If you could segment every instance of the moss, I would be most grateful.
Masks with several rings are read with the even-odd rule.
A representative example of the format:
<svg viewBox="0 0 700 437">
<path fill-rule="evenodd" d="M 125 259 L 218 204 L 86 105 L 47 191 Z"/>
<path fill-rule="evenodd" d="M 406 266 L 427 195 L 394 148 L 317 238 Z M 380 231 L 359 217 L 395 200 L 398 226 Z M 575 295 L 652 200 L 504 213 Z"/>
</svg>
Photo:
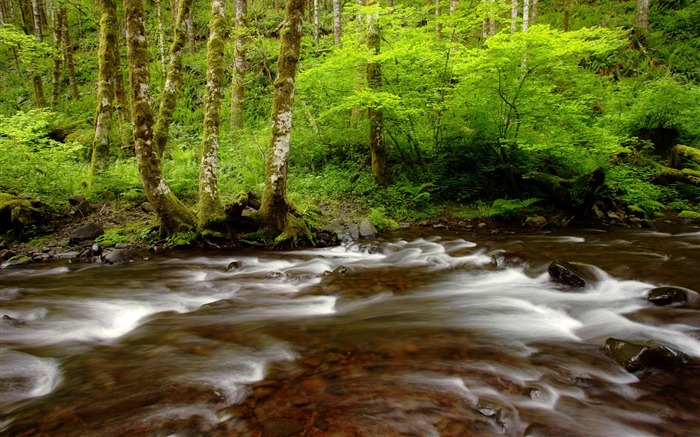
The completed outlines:
<svg viewBox="0 0 700 437">
<path fill-rule="evenodd" d="M 678 215 L 678 219 L 689 221 L 694 223 L 699 222 L 700 222 L 700 212 L 690 211 L 683 211 Z"/>
<path fill-rule="evenodd" d="M 54 209 L 49 205 L 37 199 L 16 197 L 5 193 L 0 193 L 0 229 L 5 230 L 11 239 L 24 240 L 32 237 L 39 233 L 49 230 L 49 224 L 55 213 Z"/>
</svg>

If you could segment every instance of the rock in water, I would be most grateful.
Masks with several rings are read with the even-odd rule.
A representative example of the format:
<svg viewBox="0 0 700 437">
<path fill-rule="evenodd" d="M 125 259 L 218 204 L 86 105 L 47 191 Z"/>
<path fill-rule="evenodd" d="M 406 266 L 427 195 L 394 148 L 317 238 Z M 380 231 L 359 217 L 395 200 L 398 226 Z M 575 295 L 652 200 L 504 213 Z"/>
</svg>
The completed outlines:
<svg viewBox="0 0 700 437">
<path fill-rule="evenodd" d="M 595 274 L 590 270 L 589 266 L 582 264 L 576 264 L 561 260 L 555 260 L 549 265 L 548 272 L 555 281 L 577 288 L 582 288 L 591 283 L 595 282 Z"/>
<path fill-rule="evenodd" d="M 666 346 L 650 342 L 643 345 L 629 342 L 623 340 L 612 338 L 608 338 L 604 348 L 614 361 L 623 366 L 627 370 L 631 372 L 652 369 L 661 369 L 666 370 L 673 369 L 685 366 L 689 364 L 691 360 L 689 356 Z"/>
<path fill-rule="evenodd" d="M 685 304 L 689 299 L 689 295 L 693 291 L 677 287 L 658 287 L 651 290 L 647 293 L 647 300 L 657 306 L 666 306 L 674 304 Z"/>
<path fill-rule="evenodd" d="M 93 240 L 100 236 L 104 234 L 104 230 L 98 225 L 94 223 L 88 223 L 81 226 L 74 230 L 70 237 L 70 242 L 75 243 L 88 240 Z"/>
<path fill-rule="evenodd" d="M 103 258 L 104 262 L 111 264 L 116 264 L 120 263 L 131 262 L 141 259 L 141 256 L 137 253 L 133 251 L 125 249 L 116 249 L 106 253 Z"/>
</svg>

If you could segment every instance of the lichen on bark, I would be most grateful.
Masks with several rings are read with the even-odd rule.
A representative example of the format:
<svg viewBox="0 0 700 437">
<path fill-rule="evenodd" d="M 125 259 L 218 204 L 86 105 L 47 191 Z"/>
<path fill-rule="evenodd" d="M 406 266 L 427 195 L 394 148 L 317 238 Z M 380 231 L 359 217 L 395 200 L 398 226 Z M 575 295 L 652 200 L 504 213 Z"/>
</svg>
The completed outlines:
<svg viewBox="0 0 700 437">
<path fill-rule="evenodd" d="M 205 95 L 205 110 L 201 148 L 201 158 L 199 184 L 198 224 L 201 230 L 216 229 L 225 219 L 224 207 L 219 198 L 217 176 L 220 118 L 220 111 L 224 70 L 225 5 L 225 0 L 213 0 L 209 27 L 210 34 L 207 46 L 207 79 Z"/>
<path fill-rule="evenodd" d="M 182 84 L 182 53 L 187 41 L 187 19 L 191 14 L 193 0 L 183 0 L 179 6 L 174 32 L 174 36 L 169 53 L 169 63 L 165 86 L 161 98 L 158 117 L 155 128 L 155 140 L 157 152 L 161 158 L 166 148 L 168 139 L 170 126 L 178 97 L 178 91 Z"/>
<path fill-rule="evenodd" d="M 195 214 L 181 203 L 167 185 L 163 177 L 160 158 L 155 148 L 153 132 L 153 114 L 150 105 L 150 77 L 148 53 L 145 35 L 143 5 L 142 0 L 124 0 L 127 35 L 126 39 L 129 65 L 131 99 L 133 122 L 133 132 L 136 156 L 140 175 L 147 197 L 160 219 L 162 235 L 171 235 L 195 228 Z"/>
<path fill-rule="evenodd" d="M 286 185 L 292 121 L 292 112 L 297 64 L 299 57 L 302 32 L 302 22 L 305 4 L 304 0 L 289 0 L 286 5 L 283 27 L 280 33 L 280 50 L 278 60 L 278 75 L 274 83 L 275 87 L 272 108 L 272 125 L 264 192 L 260 211 L 263 227 L 269 232 L 277 234 L 286 234 L 292 210 L 286 195 Z"/>
<path fill-rule="evenodd" d="M 115 76 L 115 48 L 118 36 L 117 29 L 117 8 L 115 0 L 100 0 L 100 34 L 98 54 L 98 72 L 97 105 L 91 164 L 91 175 L 93 176 L 105 168 L 110 152 L 110 133 L 112 126 L 112 119 L 114 108 L 115 90 L 113 80 Z"/>
<path fill-rule="evenodd" d="M 235 42 L 232 81 L 231 105 L 230 109 L 231 115 L 231 123 L 232 131 L 235 135 L 236 131 L 244 128 L 244 108 L 245 86 L 245 76 L 247 69 L 246 63 L 247 27 L 247 0 L 235 0 Z"/>
</svg>

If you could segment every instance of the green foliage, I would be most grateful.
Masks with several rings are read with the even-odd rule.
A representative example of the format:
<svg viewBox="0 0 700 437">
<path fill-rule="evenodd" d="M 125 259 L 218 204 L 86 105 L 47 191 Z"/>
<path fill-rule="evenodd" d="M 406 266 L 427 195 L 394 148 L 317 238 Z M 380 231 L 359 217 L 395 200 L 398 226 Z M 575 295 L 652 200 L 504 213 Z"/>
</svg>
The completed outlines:
<svg viewBox="0 0 700 437">
<path fill-rule="evenodd" d="M 16 51 L 18 55 L 18 59 L 27 70 L 33 72 L 41 72 L 46 66 L 44 61 L 48 58 L 53 58 L 61 55 L 48 43 L 38 42 L 34 36 L 25 34 L 23 31 L 12 25 L 6 24 L 0 28 L 0 45 L 10 48 Z"/>
<path fill-rule="evenodd" d="M 392 219 L 387 217 L 384 207 L 377 207 L 375 208 L 371 208 L 370 212 L 367 218 L 380 230 L 395 230 L 399 229 L 399 225 L 396 221 Z"/>
<path fill-rule="evenodd" d="M 626 204 L 635 205 L 643 209 L 650 216 L 664 208 L 663 200 L 665 196 L 664 190 L 660 186 L 655 185 L 651 182 L 658 173 L 655 168 L 638 165 L 620 164 L 608 170 L 606 174 L 606 183 Z"/>
<path fill-rule="evenodd" d="M 700 137 L 700 88 L 695 85 L 682 83 L 672 77 L 663 77 L 656 80 L 639 84 L 637 89 L 629 89 L 628 94 L 634 99 L 627 98 L 625 104 L 630 106 L 621 118 L 623 133 L 629 135 L 636 135 L 643 129 L 672 129 L 678 132 L 680 139 L 689 145 L 697 144 Z"/>
<path fill-rule="evenodd" d="M 496 199 L 490 204 L 485 203 L 480 201 L 475 204 L 473 208 L 454 214 L 456 218 L 469 219 L 477 219 L 500 218 L 506 220 L 512 220 L 518 215 L 528 211 L 533 204 L 541 200 L 537 198 L 529 198 L 524 200 L 516 199 Z"/>
<path fill-rule="evenodd" d="M 71 142 L 61 143 L 50 138 L 50 134 L 55 126 L 60 125 L 63 121 L 58 114 L 40 110 L 33 110 L 26 112 L 19 112 L 9 117 L 0 116 L 0 191 L 9 192 L 20 195 L 35 196 L 56 200 L 64 199 L 81 189 L 86 179 L 86 165 L 79 160 L 83 150 L 81 145 Z"/>
<path fill-rule="evenodd" d="M 196 231 L 190 230 L 189 231 L 177 233 L 173 235 L 169 236 L 166 242 L 167 246 L 175 248 L 178 247 L 188 247 L 193 245 L 197 241 L 198 235 Z"/>
</svg>

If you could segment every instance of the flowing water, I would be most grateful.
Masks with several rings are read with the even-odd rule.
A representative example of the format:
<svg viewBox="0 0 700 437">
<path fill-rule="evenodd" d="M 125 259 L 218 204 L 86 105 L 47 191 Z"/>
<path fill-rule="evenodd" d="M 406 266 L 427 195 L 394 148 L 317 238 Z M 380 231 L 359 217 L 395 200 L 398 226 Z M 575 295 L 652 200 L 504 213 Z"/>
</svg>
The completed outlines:
<svg viewBox="0 0 700 437">
<path fill-rule="evenodd" d="M 405 233 L 341 247 L 292 251 L 176 252 L 127 265 L 52 264 L 0 271 L 1 336 L 0 429 L 1 435 L 100 436 L 502 436 L 700 436 L 700 298 L 676 307 L 654 307 L 643 298 L 650 289 L 663 284 L 700 290 L 700 227 L 684 227 L 669 232 L 580 230 L 548 234 Z M 653 340 L 690 355 L 696 364 L 681 370 L 628 373 L 601 350 L 609 336 L 639 343 Z M 546 267 L 554 258 L 593 264 L 599 281 L 577 292 L 550 280 Z M 505 253 L 511 262 L 495 266 L 493 255 Z"/>
</svg>

